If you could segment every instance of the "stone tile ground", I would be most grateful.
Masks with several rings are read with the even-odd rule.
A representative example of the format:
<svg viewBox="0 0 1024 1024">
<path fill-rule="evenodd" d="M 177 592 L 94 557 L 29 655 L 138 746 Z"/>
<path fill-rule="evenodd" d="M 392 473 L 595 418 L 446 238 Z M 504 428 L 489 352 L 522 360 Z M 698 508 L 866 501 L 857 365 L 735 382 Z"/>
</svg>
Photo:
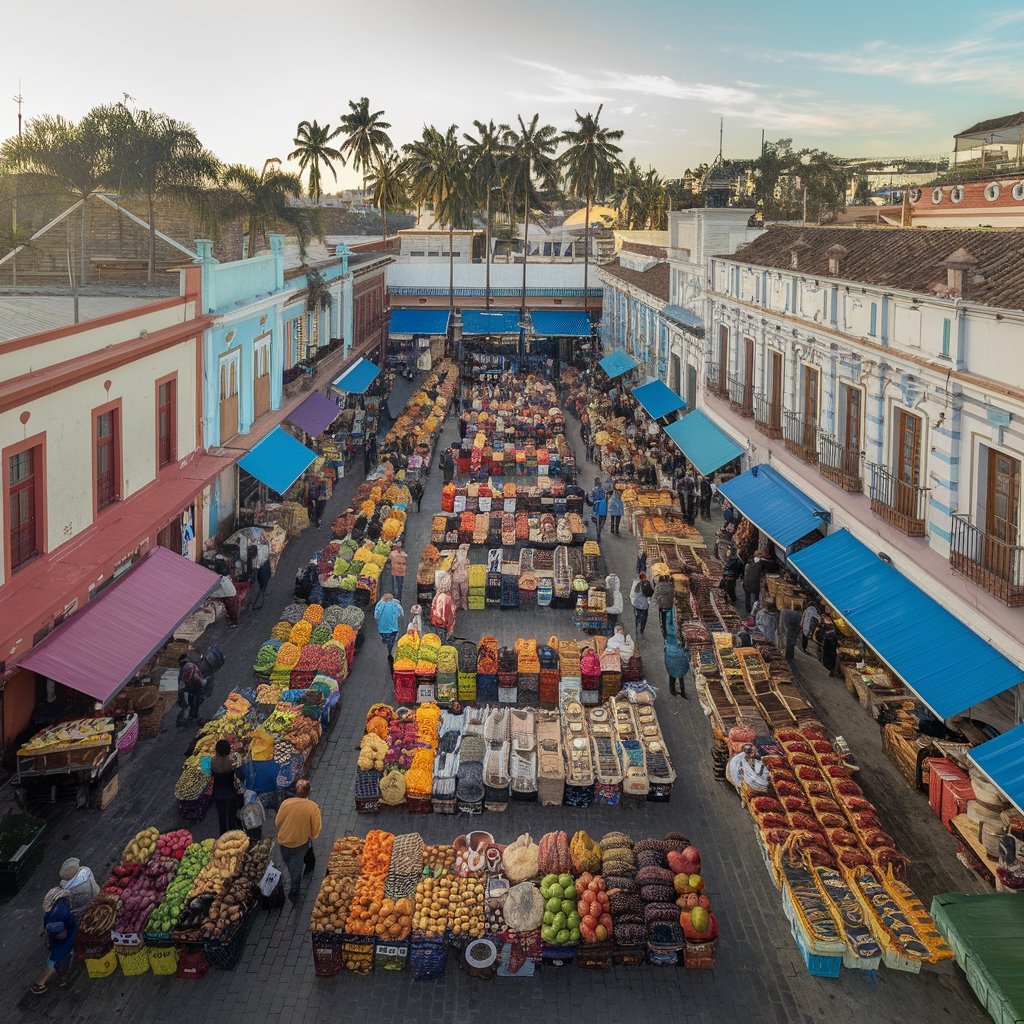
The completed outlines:
<svg viewBox="0 0 1024 1024">
<path fill-rule="evenodd" d="M 162 735 L 142 745 L 135 759 L 122 769 L 120 795 L 108 812 L 55 812 L 44 866 L 35 873 L 27 890 L 0 908 L 0 1020 L 59 1020 L 64 1024 L 106 1024 L 114 1020 L 174 1021 L 257 1018 L 287 1024 L 337 1018 L 374 1021 L 413 1019 L 426 1024 L 495 1018 L 495 1000 L 508 1000 L 507 1012 L 522 1019 L 567 1020 L 587 1014 L 618 1022 L 632 1017 L 807 1024 L 826 1020 L 838 1024 L 870 1019 L 918 1024 L 987 1021 L 958 967 L 948 964 L 915 976 L 883 969 L 874 976 L 846 970 L 837 982 L 807 975 L 755 842 L 753 825 L 729 787 L 711 776 L 709 729 L 697 701 L 665 696 L 658 701 L 660 718 L 680 776 L 670 803 L 570 809 L 512 803 L 505 814 L 487 814 L 470 822 L 509 841 L 525 830 L 537 836 L 553 828 L 586 829 L 595 836 L 616 827 L 638 836 L 684 830 L 702 850 L 709 893 L 722 929 L 715 972 L 693 972 L 644 966 L 601 972 L 547 971 L 530 980 L 473 981 L 453 967 L 438 983 L 414 983 L 408 973 L 317 980 L 312 972 L 306 927 L 316 885 L 305 888 L 299 908 L 260 913 L 250 936 L 246 956 L 234 973 L 211 972 L 201 984 L 152 977 L 90 981 L 80 973 L 68 988 L 37 998 L 24 994 L 44 955 L 38 932 L 38 902 L 65 857 L 74 854 L 102 875 L 121 844 L 143 824 L 178 827 L 172 791 L 188 739 L 167 717 Z M 926 904 L 937 891 L 980 889 L 980 883 L 956 861 L 952 841 L 921 795 L 911 791 L 882 752 L 877 726 L 835 680 L 828 680 L 818 664 L 800 656 L 797 671 L 829 729 L 844 735 L 864 768 L 860 780 L 911 861 L 911 881 Z M 313 794 L 324 810 L 323 854 L 334 836 L 381 827 L 400 832 L 418 829 L 429 843 L 449 839 L 469 824 L 463 817 L 354 814 L 352 793 L 357 747 L 366 707 L 392 696 L 386 661 L 372 627 L 344 692 L 342 712 L 313 777 Z M 217 626 L 216 638 L 230 658 L 217 686 L 219 697 L 233 684 L 247 682 L 253 655 L 291 595 L 293 574 L 327 534 L 310 530 L 289 544 L 262 611 L 245 616 L 237 630 Z M 473 638 L 490 632 L 509 644 L 519 635 L 572 635 L 569 612 L 535 608 L 516 612 L 462 613 L 457 632 Z M 429 535 L 430 511 L 439 505 L 440 475 L 435 471 L 428 483 L 422 514 L 411 517 L 407 546 L 414 566 Z M 633 538 L 605 536 L 605 557 L 628 588 L 636 558 Z M 665 683 L 658 626 L 655 621 L 639 644 L 652 682 Z M 362 477 L 361 470 L 340 484 L 330 510 L 342 509 Z M 400 381 L 391 406 L 404 402 L 409 386 Z M 199 837 L 214 834 L 210 816 L 196 831 Z M 409 574 L 404 607 L 413 604 L 413 573 Z M 575 421 L 569 430 L 577 452 L 582 452 Z M 445 440 L 456 437 L 454 421 L 448 422 Z"/>
</svg>

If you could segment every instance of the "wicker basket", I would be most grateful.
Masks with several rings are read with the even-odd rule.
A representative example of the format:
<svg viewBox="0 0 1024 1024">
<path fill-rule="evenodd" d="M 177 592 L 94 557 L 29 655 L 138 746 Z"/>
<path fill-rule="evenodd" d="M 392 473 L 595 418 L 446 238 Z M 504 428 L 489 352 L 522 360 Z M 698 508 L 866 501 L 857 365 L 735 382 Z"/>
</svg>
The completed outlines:
<svg viewBox="0 0 1024 1024">
<path fill-rule="evenodd" d="M 683 948 L 683 965 L 689 969 L 702 969 L 709 970 L 714 968 L 716 958 L 717 940 L 697 943 L 687 941 Z"/>
</svg>

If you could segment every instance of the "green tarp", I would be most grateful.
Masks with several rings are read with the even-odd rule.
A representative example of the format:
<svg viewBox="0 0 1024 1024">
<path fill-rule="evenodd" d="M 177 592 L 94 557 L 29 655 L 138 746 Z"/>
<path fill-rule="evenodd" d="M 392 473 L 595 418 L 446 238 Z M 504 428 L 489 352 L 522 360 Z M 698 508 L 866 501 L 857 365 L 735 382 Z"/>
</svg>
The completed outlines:
<svg viewBox="0 0 1024 1024">
<path fill-rule="evenodd" d="M 1024 898 L 1011 893 L 966 894 L 950 893 L 937 895 L 932 902 L 931 913 L 939 930 L 951 947 L 975 994 L 997 1024 L 1013 1024 L 1024 1019 Z"/>
</svg>

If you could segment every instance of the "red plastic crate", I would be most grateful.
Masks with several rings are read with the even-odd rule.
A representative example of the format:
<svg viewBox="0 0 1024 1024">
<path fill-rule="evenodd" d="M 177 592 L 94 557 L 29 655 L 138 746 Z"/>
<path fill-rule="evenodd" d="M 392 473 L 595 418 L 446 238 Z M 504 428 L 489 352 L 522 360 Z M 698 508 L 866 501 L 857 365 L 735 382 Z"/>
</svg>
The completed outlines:
<svg viewBox="0 0 1024 1024">
<path fill-rule="evenodd" d="M 945 758 L 927 758 L 930 770 L 929 785 L 929 802 L 936 815 L 941 817 L 942 811 L 943 789 L 946 781 L 962 781 L 967 779 L 966 773 L 954 762 Z"/>
<path fill-rule="evenodd" d="M 974 791 L 969 779 L 946 779 L 942 789 L 942 800 L 940 818 L 945 828 L 950 831 L 950 821 L 955 817 L 966 812 L 968 802 L 974 799 Z"/>
</svg>

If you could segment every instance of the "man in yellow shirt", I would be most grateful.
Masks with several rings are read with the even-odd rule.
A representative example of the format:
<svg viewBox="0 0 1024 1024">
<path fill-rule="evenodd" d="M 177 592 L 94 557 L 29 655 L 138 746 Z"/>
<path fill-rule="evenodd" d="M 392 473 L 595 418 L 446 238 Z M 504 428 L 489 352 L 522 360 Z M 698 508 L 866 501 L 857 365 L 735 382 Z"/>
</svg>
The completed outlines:
<svg viewBox="0 0 1024 1024">
<path fill-rule="evenodd" d="M 310 783 L 303 779 L 296 783 L 296 796 L 283 801 L 276 815 L 275 823 L 281 856 L 288 873 L 290 884 L 288 898 L 293 905 L 297 904 L 307 851 L 311 849 L 313 840 L 319 835 L 322 825 L 320 808 L 310 797 Z"/>
</svg>

